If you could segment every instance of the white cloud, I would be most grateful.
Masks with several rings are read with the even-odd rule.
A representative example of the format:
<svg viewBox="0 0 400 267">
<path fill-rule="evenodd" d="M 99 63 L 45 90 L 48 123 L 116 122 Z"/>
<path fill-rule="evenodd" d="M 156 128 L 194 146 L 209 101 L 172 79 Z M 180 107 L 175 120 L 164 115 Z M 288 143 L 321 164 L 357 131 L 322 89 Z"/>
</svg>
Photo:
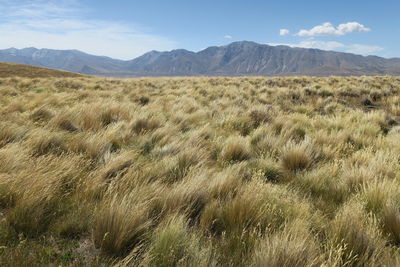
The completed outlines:
<svg viewBox="0 0 400 267">
<path fill-rule="evenodd" d="M 320 50 L 334 51 L 345 52 L 364 55 L 370 55 L 381 51 L 384 49 L 381 47 L 372 45 L 350 44 L 349 45 L 334 41 L 324 41 L 310 40 L 306 40 L 298 43 L 284 43 L 280 44 L 276 43 L 267 43 L 274 46 L 279 45 L 284 45 L 292 47 L 307 48 L 322 49 Z"/>
<path fill-rule="evenodd" d="M 85 15 L 87 11 L 74 0 L 65 0 L 61 1 L 49 0 L 39 0 L 29 1 L 25 0 L 9 1 L 4 1 L 0 0 L 2 7 L 0 11 L 0 48 L 5 48 L 14 47 L 19 48 L 30 47 L 60 49 L 77 49 L 89 53 L 123 59 L 131 59 L 151 50 L 168 50 L 176 48 L 177 44 L 173 41 L 165 37 L 150 32 L 137 26 L 128 24 L 121 22 L 114 22 L 99 20 L 87 19 Z"/>
<path fill-rule="evenodd" d="M 280 35 L 283 36 L 290 34 L 290 31 L 287 29 L 280 29 Z"/>
<path fill-rule="evenodd" d="M 309 30 L 301 30 L 296 34 L 299 36 L 326 36 L 331 35 L 336 36 L 340 36 L 351 33 L 356 32 L 368 32 L 371 30 L 358 22 L 350 22 L 342 24 L 341 24 L 337 27 L 328 22 L 327 22 L 320 25 L 316 26 Z"/>
<path fill-rule="evenodd" d="M 224 38 L 227 39 L 231 39 L 234 38 L 230 35 L 225 35 Z"/>
</svg>

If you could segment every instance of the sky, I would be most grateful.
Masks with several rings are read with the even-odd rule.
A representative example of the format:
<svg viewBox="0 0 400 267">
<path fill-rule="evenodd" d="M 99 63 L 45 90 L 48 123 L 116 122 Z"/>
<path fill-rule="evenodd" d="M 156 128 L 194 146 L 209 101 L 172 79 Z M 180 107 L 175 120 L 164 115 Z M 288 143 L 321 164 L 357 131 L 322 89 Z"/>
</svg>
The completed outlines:
<svg viewBox="0 0 400 267">
<path fill-rule="evenodd" d="M 376 55 L 384 57 L 400 57 L 400 0 L 333 0 L 329 1 L 315 0 L 277 0 L 273 1 L 263 0 L 204 0 L 200 1 L 178 0 L 0 0 L 0 49 L 32 47 L 56 49 L 77 49 L 88 53 L 122 59 L 132 59 L 152 50 L 166 51 L 181 48 L 193 51 L 199 51 L 207 47 L 225 45 L 232 42 L 246 40 L 264 44 L 323 49 L 367 55 Z"/>
</svg>

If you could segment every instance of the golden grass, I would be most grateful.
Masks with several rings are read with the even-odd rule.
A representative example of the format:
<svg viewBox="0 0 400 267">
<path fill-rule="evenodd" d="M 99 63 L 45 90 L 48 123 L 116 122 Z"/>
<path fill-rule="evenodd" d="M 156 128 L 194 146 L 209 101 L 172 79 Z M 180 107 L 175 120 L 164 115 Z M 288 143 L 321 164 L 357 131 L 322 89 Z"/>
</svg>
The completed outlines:
<svg viewBox="0 0 400 267">
<path fill-rule="evenodd" d="M 132 266 L 398 266 L 400 262 L 400 110 L 400 79 L 396 77 L 341 77 L 319 78 L 301 77 L 175 78 L 111 79 L 88 77 L 62 78 L 20 78 L 8 76 L 0 79 L 0 262 L 5 265 Z M 363 105 L 368 98 L 375 105 Z"/>
</svg>

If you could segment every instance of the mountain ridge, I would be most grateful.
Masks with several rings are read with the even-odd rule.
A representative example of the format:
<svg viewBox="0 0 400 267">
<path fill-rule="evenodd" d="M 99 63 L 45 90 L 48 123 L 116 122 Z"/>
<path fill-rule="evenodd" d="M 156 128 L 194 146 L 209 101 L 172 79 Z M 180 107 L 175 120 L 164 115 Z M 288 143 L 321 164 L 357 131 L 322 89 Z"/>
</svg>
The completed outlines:
<svg viewBox="0 0 400 267">
<path fill-rule="evenodd" d="M 222 46 L 212 46 L 197 52 L 181 49 L 161 52 L 153 50 L 131 60 L 121 60 L 103 56 L 95 56 L 76 50 L 60 50 L 28 48 L 20 49 L 12 48 L 0 50 L 0 61 L 18 63 L 70 71 L 90 75 L 132 77 L 139 76 L 241 76 L 245 75 L 254 76 L 307 75 L 325 76 L 334 75 L 400 75 L 400 58 L 384 58 L 376 56 L 364 56 L 347 53 L 314 49 L 291 47 L 283 45 L 274 46 L 247 41 L 240 41 Z"/>
</svg>

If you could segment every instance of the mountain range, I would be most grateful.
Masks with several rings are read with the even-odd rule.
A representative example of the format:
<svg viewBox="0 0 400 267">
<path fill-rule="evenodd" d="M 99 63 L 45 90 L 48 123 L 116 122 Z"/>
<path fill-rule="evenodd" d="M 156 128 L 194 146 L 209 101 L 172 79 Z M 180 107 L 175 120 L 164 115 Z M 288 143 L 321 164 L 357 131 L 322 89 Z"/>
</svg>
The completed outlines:
<svg viewBox="0 0 400 267">
<path fill-rule="evenodd" d="M 277 75 L 314 75 L 318 76 L 339 75 L 400 75 L 400 58 L 387 59 L 375 56 L 364 56 L 347 53 L 301 48 L 295 48 L 287 46 L 273 46 L 246 41 L 242 41 L 223 46 L 215 46 L 196 52 L 180 49 L 164 52 L 152 51 L 131 60 L 119 60 L 101 56 L 95 56 L 76 50 L 58 50 L 29 48 L 19 49 L 13 48 L 0 50 L 0 62 L 8 62 L 25 64 L 74 72 L 92 75 L 122 77 L 153 76 L 197 76 L 201 75 L 208 76 Z"/>
</svg>

